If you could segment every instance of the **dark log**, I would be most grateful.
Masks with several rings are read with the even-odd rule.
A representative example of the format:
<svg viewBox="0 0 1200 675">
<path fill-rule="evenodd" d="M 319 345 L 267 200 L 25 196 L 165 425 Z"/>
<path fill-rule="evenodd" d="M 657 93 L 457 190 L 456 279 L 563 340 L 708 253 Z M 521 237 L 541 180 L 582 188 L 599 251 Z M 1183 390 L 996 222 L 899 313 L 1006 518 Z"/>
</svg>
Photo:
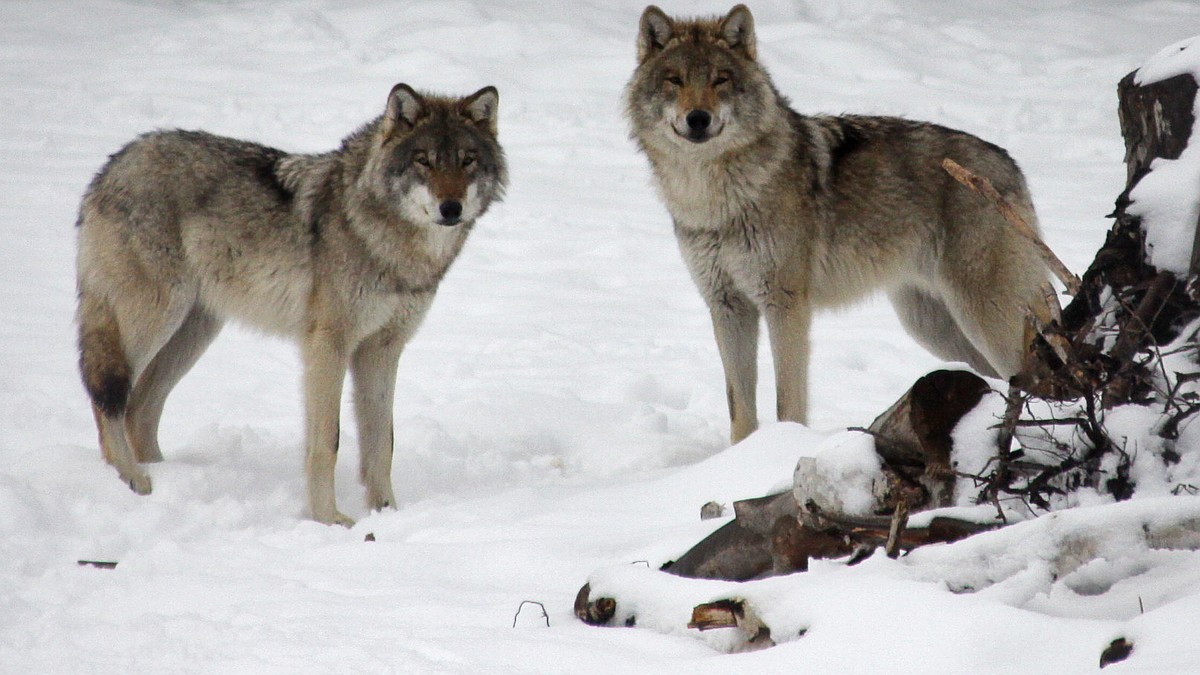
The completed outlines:
<svg viewBox="0 0 1200 675">
<path fill-rule="evenodd" d="M 1126 660 L 1132 654 L 1133 648 L 1133 644 L 1123 637 L 1113 640 L 1109 645 L 1102 653 L 1100 657 L 1099 667 L 1103 668 L 1109 665 Z"/>
<path fill-rule="evenodd" d="M 581 621 L 590 625 L 606 625 L 615 614 L 616 604 L 615 599 L 603 597 L 592 600 L 590 596 L 590 584 L 584 584 L 577 594 L 574 604 L 574 612 Z"/>
<path fill-rule="evenodd" d="M 702 631 L 723 628 L 737 628 L 741 631 L 744 643 L 732 650 L 740 652 L 756 650 L 774 646 L 770 630 L 744 601 L 727 599 L 699 605 L 694 607 L 688 627 Z"/>
<path fill-rule="evenodd" d="M 958 370 L 937 370 L 918 379 L 910 390 L 886 411 L 876 418 L 866 430 L 875 437 L 877 452 L 885 464 L 885 471 L 895 484 L 887 503 L 880 506 L 886 512 L 891 512 L 900 501 L 904 501 L 910 511 L 946 506 L 951 503 L 954 476 L 950 463 L 952 444 L 951 433 L 963 416 L 977 405 L 990 387 L 985 380 L 970 372 Z"/>
<path fill-rule="evenodd" d="M 1198 83 L 1188 73 L 1146 85 L 1137 85 L 1135 71 L 1125 76 L 1118 85 L 1119 119 L 1126 148 L 1127 182 L 1124 190 L 1117 198 L 1114 212 L 1115 224 L 1083 277 L 1082 290 L 1063 311 L 1063 324 L 1067 333 L 1085 333 L 1104 309 L 1099 301 L 1106 287 L 1123 299 L 1127 314 L 1140 305 L 1159 272 L 1147 262 L 1140 219 L 1128 213 L 1131 192 L 1149 171 L 1153 159 L 1177 159 L 1189 141 L 1195 120 L 1193 112 Z M 1154 320 L 1141 335 L 1143 339 L 1130 345 L 1135 351 L 1151 340 L 1160 344 L 1169 340 L 1182 315 L 1197 315 L 1197 304 L 1184 293 L 1184 284 L 1175 284 L 1169 290 L 1168 296 Z M 1197 265 L 1197 250 L 1193 247 L 1193 270 Z M 1118 316 L 1118 324 L 1125 325 L 1126 316 Z M 1188 279 L 1188 285 L 1195 287 L 1194 279 Z M 1123 360 L 1113 358 L 1118 366 Z"/>
<path fill-rule="evenodd" d="M 775 573 L 790 572 L 794 554 L 781 556 L 773 548 L 778 523 L 795 523 L 797 509 L 790 491 L 760 498 L 739 501 L 734 503 L 735 518 L 714 532 L 677 559 L 662 566 L 662 570 L 675 575 L 685 577 L 741 581 Z M 787 565 L 789 569 L 780 569 L 779 564 Z"/>
</svg>

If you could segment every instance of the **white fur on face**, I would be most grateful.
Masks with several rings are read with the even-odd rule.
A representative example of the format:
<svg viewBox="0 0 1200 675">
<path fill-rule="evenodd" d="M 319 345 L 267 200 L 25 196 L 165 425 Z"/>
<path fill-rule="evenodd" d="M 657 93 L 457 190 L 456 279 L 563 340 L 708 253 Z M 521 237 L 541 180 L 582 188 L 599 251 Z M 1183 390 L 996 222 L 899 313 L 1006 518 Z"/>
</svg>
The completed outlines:
<svg viewBox="0 0 1200 675">
<path fill-rule="evenodd" d="M 710 142 L 720 135 L 729 119 L 729 105 L 721 104 L 716 111 L 710 111 L 711 121 L 707 131 L 706 142 Z M 694 143 L 688 138 L 689 130 L 687 122 L 687 116 L 692 110 L 681 110 L 676 106 L 671 106 L 674 110 L 673 116 L 669 116 L 668 121 L 677 136 L 686 143 Z"/>
<path fill-rule="evenodd" d="M 718 149 L 718 145 L 722 147 L 723 133 L 732 120 L 732 111 L 731 106 L 725 103 L 721 103 L 716 110 L 710 111 L 711 119 L 706 140 L 699 143 L 688 139 L 688 127 L 686 119 L 692 109 L 681 109 L 676 105 L 668 105 L 663 108 L 662 123 L 667 130 L 665 134 L 669 144 L 690 149 L 695 152 Z"/>
<path fill-rule="evenodd" d="M 402 201 L 402 212 L 405 218 L 414 223 L 439 228 L 456 226 L 448 226 L 440 223 L 442 218 L 440 208 L 442 201 L 424 184 L 416 184 L 406 192 Z M 465 195 L 461 200 L 462 208 L 460 222 L 472 222 L 481 215 L 483 208 L 477 184 L 473 182 L 468 185 Z"/>
<path fill-rule="evenodd" d="M 415 184 L 405 194 L 402 201 L 402 212 L 405 218 L 411 222 L 422 225 L 439 226 L 438 222 L 441 218 L 440 211 L 440 202 L 425 184 Z"/>
<path fill-rule="evenodd" d="M 481 215 L 482 205 L 479 196 L 479 191 L 476 183 L 472 182 L 468 186 L 461 203 L 463 209 L 461 219 L 465 222 L 472 222 Z"/>
</svg>

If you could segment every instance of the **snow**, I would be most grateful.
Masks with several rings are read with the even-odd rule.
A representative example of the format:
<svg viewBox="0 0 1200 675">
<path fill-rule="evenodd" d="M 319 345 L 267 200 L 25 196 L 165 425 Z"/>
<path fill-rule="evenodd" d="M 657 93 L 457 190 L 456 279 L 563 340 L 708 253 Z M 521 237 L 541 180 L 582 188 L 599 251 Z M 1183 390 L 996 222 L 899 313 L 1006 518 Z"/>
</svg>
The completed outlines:
<svg viewBox="0 0 1200 675">
<path fill-rule="evenodd" d="M 831 437 L 819 446 L 814 456 L 799 456 L 795 466 L 793 484 L 797 504 L 805 504 L 812 499 L 823 511 L 856 516 L 871 516 L 886 490 L 886 481 L 882 471 L 881 461 L 875 450 L 875 442 L 873 436 L 861 431 L 847 431 Z"/>
<path fill-rule="evenodd" d="M 1099 496 L 1077 510 L 894 561 L 878 556 L 854 567 L 826 560 L 805 574 L 738 585 L 678 579 L 654 570 L 727 521 L 698 521 L 700 505 L 762 495 L 789 486 L 794 463 L 849 427 L 867 424 L 938 362 L 915 345 L 880 298 L 816 319 L 811 428 L 772 424 L 730 449 L 721 371 L 706 312 L 682 265 L 667 218 L 621 120 L 621 91 L 632 69 L 635 27 L 644 2 L 521 3 L 516 0 L 162 3 L 127 0 L 14 0 L 0 4 L 0 219 L 8 233 L 0 263 L 0 672 L 757 672 L 801 668 L 821 672 L 1075 672 L 1094 669 L 1101 649 L 1119 635 L 1135 642 L 1133 657 L 1113 670 L 1200 671 L 1200 565 L 1192 551 L 1150 546 L 1141 526 L 1197 517 L 1196 498 L 1164 497 L 1114 505 Z M 501 139 L 510 160 L 512 189 L 477 227 L 400 365 L 395 411 L 397 511 L 373 514 L 363 509 L 352 430 L 346 425 L 337 477 L 339 504 L 360 522 L 350 531 L 305 521 L 298 360 L 292 345 L 229 327 L 169 401 L 160 436 L 167 461 L 149 468 L 156 491 L 145 498 L 130 493 L 100 458 L 90 411 L 75 370 L 73 227 L 79 196 L 104 158 L 138 133 L 161 127 L 201 128 L 297 151 L 324 151 L 377 112 L 396 81 L 454 94 L 499 87 Z M 1008 148 L 1027 172 L 1049 245 L 1078 272 L 1102 242 L 1125 174 L 1115 109 L 1115 83 L 1165 45 L 1187 38 L 1200 23 L 1200 6 L 1184 2 L 1005 3 L 766 0 L 754 4 L 760 54 L 780 87 L 801 111 L 899 114 L 967 130 Z M 758 605 L 780 647 L 728 656 L 729 632 L 685 629 L 691 606 L 730 594 Z M 633 598 L 639 629 L 585 627 L 570 612 L 575 592 L 587 580 Z M 1055 580 L 1053 547 L 1072 536 L 1103 544 Z M 775 403 L 765 348 L 759 397 L 764 419 Z M 1198 470 L 1191 461 L 1151 480 L 1165 487 Z M 667 3 L 667 11 L 727 11 L 727 4 Z M 1185 426 L 1177 446 L 1200 447 L 1200 427 Z M 112 571 L 76 565 L 79 559 L 119 561 Z"/>
</svg>

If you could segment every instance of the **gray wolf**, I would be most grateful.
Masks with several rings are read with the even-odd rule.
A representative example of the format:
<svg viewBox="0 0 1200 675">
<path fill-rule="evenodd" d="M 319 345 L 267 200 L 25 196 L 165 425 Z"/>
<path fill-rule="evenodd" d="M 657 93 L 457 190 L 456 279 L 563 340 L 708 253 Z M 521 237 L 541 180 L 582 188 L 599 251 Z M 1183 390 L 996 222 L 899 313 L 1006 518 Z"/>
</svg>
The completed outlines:
<svg viewBox="0 0 1200 675">
<path fill-rule="evenodd" d="M 1048 273 L 1037 255 L 987 203 L 955 182 L 940 166 L 947 156 L 988 178 L 1030 224 L 1037 221 L 1021 171 L 1004 150 L 968 134 L 932 124 L 880 116 L 809 116 L 793 111 L 758 60 L 752 12 L 740 4 L 722 18 L 676 19 L 649 5 L 639 21 L 637 66 L 626 90 L 626 111 L 634 141 L 649 160 L 656 188 L 670 213 L 684 260 L 708 306 L 725 374 L 733 442 L 740 440 L 756 429 L 756 366 L 760 316 L 765 318 L 774 364 L 779 420 L 806 421 L 810 320 L 814 309 L 843 306 L 876 289 L 885 289 L 907 330 L 932 353 L 945 359 L 964 361 L 987 375 L 1010 377 L 1019 369 L 1025 342 L 1022 309 L 1038 297 Z"/>
<path fill-rule="evenodd" d="M 135 493 L 149 494 L 152 481 L 137 463 L 162 460 L 156 433 L 166 397 L 230 318 L 297 340 L 303 365 L 307 489 L 311 517 L 323 523 L 353 524 L 335 505 L 334 468 L 338 448 L 340 400 L 347 369 L 351 374 L 367 506 L 373 509 L 395 508 L 391 482 L 393 398 L 397 365 L 403 347 L 414 334 L 477 218 L 502 195 L 506 182 L 505 160 L 497 139 L 498 91 L 490 86 L 462 99 L 420 93 L 399 83 L 389 93 L 385 112 L 344 139 L 338 149 L 322 154 L 290 154 L 270 147 L 196 131 L 163 131 L 143 135 L 112 156 L 90 184 L 82 200 L 78 222 L 78 322 L 81 375 L 92 404 L 103 455 Z"/>
</svg>

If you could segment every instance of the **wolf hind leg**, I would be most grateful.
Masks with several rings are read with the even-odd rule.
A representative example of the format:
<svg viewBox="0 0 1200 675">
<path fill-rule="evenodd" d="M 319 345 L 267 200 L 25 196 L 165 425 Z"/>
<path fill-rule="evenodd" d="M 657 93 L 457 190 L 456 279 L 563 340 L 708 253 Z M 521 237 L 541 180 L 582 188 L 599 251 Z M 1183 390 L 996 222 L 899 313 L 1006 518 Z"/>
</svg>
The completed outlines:
<svg viewBox="0 0 1200 675">
<path fill-rule="evenodd" d="M 134 492 L 148 495 L 152 488 L 149 476 L 138 466 L 137 457 L 127 435 L 126 424 L 134 383 L 183 322 L 194 301 L 194 295 L 168 292 L 158 293 L 151 289 L 132 297 L 122 297 L 119 308 L 109 298 L 82 286 L 78 313 L 81 374 L 92 403 L 98 429 L 102 454 Z"/>
<path fill-rule="evenodd" d="M 933 354 L 945 360 L 965 362 L 980 373 L 992 377 L 999 377 L 997 371 L 983 354 L 969 339 L 945 302 L 930 292 L 914 286 L 903 286 L 890 290 L 888 295 L 904 328 L 924 347 Z"/>
<path fill-rule="evenodd" d="M 180 326 L 151 360 L 139 378 L 130 396 L 125 419 L 125 429 L 137 462 L 160 462 L 162 457 L 157 437 L 160 420 L 167 397 L 182 378 L 194 365 L 221 330 L 224 323 L 197 303 L 191 309 Z"/>
<path fill-rule="evenodd" d="M 80 359 L 79 364 L 84 385 L 91 400 L 102 455 L 106 462 L 116 468 L 120 477 L 136 494 L 150 494 L 151 480 L 138 466 L 127 440 L 124 429 L 125 413 L 131 388 L 132 370 L 123 348 L 117 318 L 111 307 L 103 298 L 81 289 L 78 315 Z"/>
</svg>

